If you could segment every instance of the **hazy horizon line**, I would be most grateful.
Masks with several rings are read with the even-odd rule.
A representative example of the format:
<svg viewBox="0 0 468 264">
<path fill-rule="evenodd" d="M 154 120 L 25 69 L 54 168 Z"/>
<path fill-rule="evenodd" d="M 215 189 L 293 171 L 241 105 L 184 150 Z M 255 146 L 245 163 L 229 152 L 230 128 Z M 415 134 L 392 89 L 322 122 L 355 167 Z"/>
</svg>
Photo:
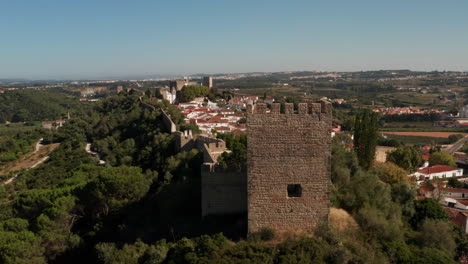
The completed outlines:
<svg viewBox="0 0 468 264">
<path fill-rule="evenodd" d="M 404 69 L 386 68 L 388 69 L 378 69 L 344 70 L 308 70 L 304 69 L 300 70 L 291 70 L 269 71 L 257 71 L 235 72 L 221 72 L 189 73 L 156 73 L 134 74 L 111 74 L 113 75 L 103 74 L 101 78 L 97 76 L 91 77 L 92 76 L 78 77 L 43 77 L 45 78 L 37 77 L 0 77 L 0 81 L 4 80 L 33 81 L 102 81 L 106 80 L 113 81 L 119 81 L 149 79 L 166 79 L 188 77 L 198 77 L 205 76 L 226 75 L 250 74 L 261 73 L 280 73 L 287 72 L 291 73 L 300 72 L 314 72 L 343 73 L 364 72 L 387 71 L 400 71 L 423 72 L 454 72 L 467 73 L 468 70 L 452 70 L 448 69 L 440 70 L 442 69 L 430 70 Z"/>
</svg>

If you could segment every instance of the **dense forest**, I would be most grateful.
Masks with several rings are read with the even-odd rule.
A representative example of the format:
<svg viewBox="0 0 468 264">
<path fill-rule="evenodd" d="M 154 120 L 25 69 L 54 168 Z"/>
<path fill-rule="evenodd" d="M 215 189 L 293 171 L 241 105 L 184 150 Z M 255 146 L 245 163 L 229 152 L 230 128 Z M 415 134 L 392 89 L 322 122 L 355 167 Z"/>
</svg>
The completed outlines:
<svg viewBox="0 0 468 264">
<path fill-rule="evenodd" d="M 77 99 L 68 97 L 63 94 L 55 93 L 49 91 L 35 90 L 29 90 L 19 90 L 7 91 L 0 95 L 0 123 L 12 122 L 40 121 L 61 119 L 66 117 L 68 112 L 75 108 L 77 104 Z"/>
<path fill-rule="evenodd" d="M 357 221 L 357 226 L 338 228 L 324 222 L 314 233 L 294 234 L 286 237 L 267 228 L 256 234 L 245 237 L 245 225 L 237 220 L 246 216 L 232 216 L 200 219 L 200 175 L 201 153 L 197 151 L 175 152 L 173 136 L 164 127 L 159 108 L 171 114 L 178 127 L 183 126 L 182 116 L 174 107 L 162 102 L 151 102 L 155 107 L 154 112 L 142 106 L 139 100 L 140 94 L 122 93 L 97 103 L 93 107 L 81 109 L 64 127 L 46 136 L 49 142 L 61 142 L 48 161 L 36 169 L 22 172 L 12 184 L 0 186 L 0 263 L 277 263 L 453 263 L 468 251 L 468 242 L 461 230 L 449 222 L 446 214 L 436 202 L 430 199 L 415 201 L 415 192 L 405 178 L 392 178 L 392 168 L 361 168 L 355 152 L 347 150 L 341 137 L 334 138 L 332 153 L 332 205 L 345 210 Z M 234 153 L 223 157 L 224 161 L 241 165 L 245 160 L 246 137 L 221 136 Z M 86 142 L 92 143 L 93 149 L 107 162 L 107 166 L 98 166 L 96 158 L 85 152 Z"/>
</svg>

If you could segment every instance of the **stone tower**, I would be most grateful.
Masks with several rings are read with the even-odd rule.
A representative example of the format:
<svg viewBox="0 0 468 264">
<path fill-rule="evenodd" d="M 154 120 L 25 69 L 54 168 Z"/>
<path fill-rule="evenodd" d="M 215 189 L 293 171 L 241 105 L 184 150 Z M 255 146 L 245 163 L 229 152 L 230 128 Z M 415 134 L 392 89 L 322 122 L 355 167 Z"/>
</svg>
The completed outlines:
<svg viewBox="0 0 468 264">
<path fill-rule="evenodd" d="M 327 220 L 329 211 L 329 198 L 331 181 L 330 177 L 331 137 L 329 133 L 332 123 L 331 105 L 325 101 L 318 103 L 300 103 L 296 111 L 293 104 L 285 104 L 285 111 L 280 111 L 280 104 L 273 103 L 270 112 L 264 104 L 257 104 L 255 110 L 249 105 L 247 122 L 248 152 L 247 172 L 248 176 L 247 198 L 248 208 L 248 228 L 249 232 L 259 231 L 263 227 L 271 227 L 281 231 L 292 230 L 306 230 L 315 227 L 320 221 Z"/>
</svg>

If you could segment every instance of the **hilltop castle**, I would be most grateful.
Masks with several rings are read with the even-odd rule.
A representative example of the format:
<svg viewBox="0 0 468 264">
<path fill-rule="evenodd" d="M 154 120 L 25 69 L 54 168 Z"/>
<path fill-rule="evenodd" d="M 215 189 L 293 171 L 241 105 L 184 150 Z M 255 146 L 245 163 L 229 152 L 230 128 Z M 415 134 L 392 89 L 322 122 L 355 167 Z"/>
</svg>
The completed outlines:
<svg viewBox="0 0 468 264">
<path fill-rule="evenodd" d="M 188 150 L 196 148 L 204 152 L 204 162 L 201 169 L 201 202 L 202 216 L 213 215 L 247 214 L 249 233 L 258 231 L 264 227 L 271 227 L 277 230 L 307 230 L 328 219 L 330 200 L 330 180 L 331 137 L 329 133 L 332 126 L 332 111 L 330 103 L 322 102 L 316 103 L 300 103 L 295 110 L 293 104 L 285 104 L 284 110 L 279 103 L 273 103 L 270 110 L 264 103 L 258 103 L 255 109 L 249 104 L 247 111 L 247 135 L 248 143 L 246 168 L 236 169 L 223 167 L 217 163 L 217 157 L 227 150 L 224 140 L 178 131 L 168 115 L 163 111 L 163 121 L 174 136 L 177 150 Z"/>
<path fill-rule="evenodd" d="M 212 163 L 205 163 L 202 169 L 202 215 L 219 214 L 248 213 L 248 228 L 249 232 L 259 231 L 263 227 L 270 227 L 280 230 L 304 230 L 312 228 L 328 217 L 331 181 L 330 176 L 331 138 L 329 134 L 332 123 L 331 104 L 324 102 L 318 103 L 301 103 L 296 111 L 293 104 L 285 104 L 285 109 L 281 110 L 281 104 L 273 103 L 270 111 L 265 104 L 258 103 L 254 110 L 252 106 L 248 107 L 247 127 L 248 147 L 248 157 L 247 168 L 239 172 L 229 169 L 221 168 L 214 159 Z"/>
</svg>

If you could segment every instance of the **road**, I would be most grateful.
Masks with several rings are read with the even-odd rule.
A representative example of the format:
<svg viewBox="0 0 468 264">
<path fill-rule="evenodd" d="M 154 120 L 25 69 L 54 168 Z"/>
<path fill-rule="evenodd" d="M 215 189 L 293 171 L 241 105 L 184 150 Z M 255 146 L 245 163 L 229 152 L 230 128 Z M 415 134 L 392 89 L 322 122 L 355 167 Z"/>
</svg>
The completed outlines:
<svg viewBox="0 0 468 264">
<path fill-rule="evenodd" d="M 42 145 L 43 138 L 40 138 L 38 142 L 36 143 L 35 147 L 35 151 L 33 152 L 38 152 L 40 148 Z"/>
<path fill-rule="evenodd" d="M 91 143 L 86 143 L 85 150 L 85 151 L 93 156 L 98 158 L 99 159 L 99 163 L 97 164 L 101 165 L 105 165 L 106 163 L 106 161 L 102 160 L 99 153 L 95 152 L 91 150 Z"/>
<path fill-rule="evenodd" d="M 445 152 L 449 152 L 447 153 L 453 154 L 458 151 L 462 146 L 463 148 L 464 143 L 468 141 L 468 135 L 453 144 L 449 147 L 445 149 L 442 150 Z"/>
<path fill-rule="evenodd" d="M 34 168 L 45 162 L 47 159 L 48 161 L 49 156 L 47 155 L 31 166 L 30 167 L 30 168 Z M 38 152 L 43 145 L 42 144 L 43 138 L 40 138 L 36 144 L 35 143 L 35 148 L 34 153 Z M 12 177 L 7 180 L 2 184 L 6 185 L 12 183 L 18 176 L 19 174 L 17 173 Z"/>
</svg>

